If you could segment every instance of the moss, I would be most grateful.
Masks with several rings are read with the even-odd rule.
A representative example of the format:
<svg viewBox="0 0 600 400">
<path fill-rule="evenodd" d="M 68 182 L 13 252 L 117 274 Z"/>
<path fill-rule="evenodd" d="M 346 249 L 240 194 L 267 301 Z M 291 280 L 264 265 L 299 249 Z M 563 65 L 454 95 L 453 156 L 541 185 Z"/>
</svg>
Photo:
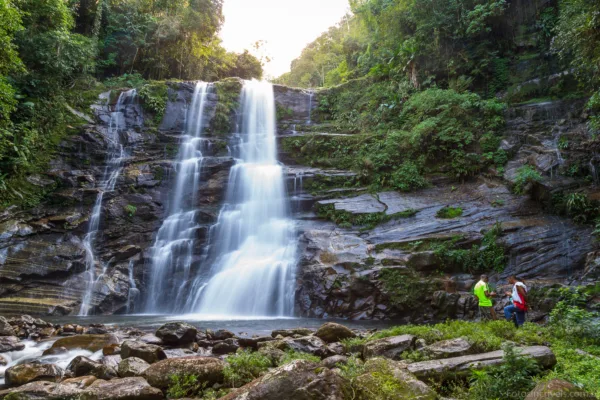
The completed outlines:
<svg viewBox="0 0 600 400">
<path fill-rule="evenodd" d="M 415 215 L 418 211 L 410 209 L 394 214 L 386 214 L 385 212 L 367 213 L 356 214 L 343 210 L 336 210 L 334 204 L 327 204 L 323 205 L 317 205 L 317 215 L 321 218 L 330 220 L 342 227 L 346 227 L 359 226 L 366 230 L 371 229 L 378 225 L 395 219 L 411 217 Z"/>
<path fill-rule="evenodd" d="M 166 108 L 169 90 L 166 82 L 160 81 L 153 81 L 142 86 L 138 91 L 138 95 L 142 101 L 141 104 L 146 111 L 153 115 L 153 121 L 155 125 L 159 125 L 162 121 Z"/>
<path fill-rule="evenodd" d="M 218 101 L 216 106 L 215 115 L 211 122 L 209 129 L 212 134 L 225 136 L 232 132 L 232 121 L 235 114 L 239 107 L 240 95 L 242 88 L 242 81 L 236 78 L 230 78 L 215 83 L 214 88 L 217 95 Z"/>
<path fill-rule="evenodd" d="M 442 289 L 443 286 L 440 280 L 430 278 L 424 279 L 414 271 L 409 269 L 382 269 L 379 276 L 379 280 L 383 282 L 384 291 L 390 299 L 390 302 L 396 307 L 402 310 L 418 310 L 421 302 L 430 294 L 438 290 Z"/>
<path fill-rule="evenodd" d="M 463 209 L 459 207 L 452 207 L 446 206 L 439 210 L 436 214 L 437 218 L 450 219 L 456 218 L 462 216 L 463 212 Z"/>
</svg>

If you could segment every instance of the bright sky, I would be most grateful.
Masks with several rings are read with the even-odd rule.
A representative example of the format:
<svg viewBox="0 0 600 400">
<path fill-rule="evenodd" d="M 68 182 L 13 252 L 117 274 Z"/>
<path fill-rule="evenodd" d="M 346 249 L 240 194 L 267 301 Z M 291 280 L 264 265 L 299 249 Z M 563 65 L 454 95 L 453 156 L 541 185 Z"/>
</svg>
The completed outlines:
<svg viewBox="0 0 600 400">
<path fill-rule="evenodd" d="M 224 0 L 224 10 L 225 22 L 221 34 L 224 47 L 231 51 L 240 52 L 246 49 L 252 51 L 252 44 L 257 41 L 264 40 L 265 44 L 262 52 L 270 57 L 272 61 L 264 67 L 267 77 L 276 77 L 290 70 L 290 62 L 298 57 L 305 46 L 341 19 L 349 9 L 348 0 Z"/>
</svg>

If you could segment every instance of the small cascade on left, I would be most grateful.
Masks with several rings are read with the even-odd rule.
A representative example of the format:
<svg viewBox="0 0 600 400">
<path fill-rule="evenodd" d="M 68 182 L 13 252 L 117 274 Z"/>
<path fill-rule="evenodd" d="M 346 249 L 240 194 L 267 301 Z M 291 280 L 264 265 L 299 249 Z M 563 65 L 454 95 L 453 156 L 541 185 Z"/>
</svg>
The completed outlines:
<svg viewBox="0 0 600 400">
<path fill-rule="evenodd" d="M 178 158 L 175 164 L 176 176 L 170 199 L 169 212 L 158 231 L 151 252 L 150 280 L 147 289 L 147 297 L 145 308 L 146 313 L 171 313 L 183 310 L 186 302 L 185 287 L 191 279 L 195 240 L 199 226 L 197 221 L 198 215 L 196 202 L 204 157 L 203 153 L 211 143 L 201 136 L 205 126 L 204 115 L 208 97 L 212 89 L 212 83 L 197 82 L 187 113 L 185 131 L 180 144 Z"/>
<path fill-rule="evenodd" d="M 86 270 L 85 274 L 86 282 L 86 287 L 79 311 L 79 316 L 87 316 L 91 312 L 93 296 L 95 289 L 106 270 L 106 265 L 101 266 L 101 273 L 97 274 L 98 262 L 95 252 L 95 244 L 100 232 L 100 225 L 104 195 L 108 192 L 113 191 L 122 169 L 127 154 L 123 143 L 122 134 L 125 129 L 125 111 L 127 106 L 135 103 L 137 94 L 136 89 L 120 92 L 116 105 L 110 115 L 110 119 L 106 137 L 108 143 L 105 167 L 102 178 L 98 187 L 98 194 L 90 218 L 87 231 L 83 241 L 83 245 L 86 252 Z"/>
</svg>

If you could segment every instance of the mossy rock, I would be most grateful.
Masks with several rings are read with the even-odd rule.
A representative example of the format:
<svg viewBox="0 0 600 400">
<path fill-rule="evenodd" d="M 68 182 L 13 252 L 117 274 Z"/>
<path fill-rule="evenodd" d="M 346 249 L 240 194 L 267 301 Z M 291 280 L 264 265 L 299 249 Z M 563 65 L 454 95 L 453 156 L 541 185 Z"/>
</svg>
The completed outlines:
<svg viewBox="0 0 600 400">
<path fill-rule="evenodd" d="M 365 400 L 390 400 L 403 399 L 426 400 L 433 400 L 437 398 L 436 393 L 424 383 L 420 381 L 406 369 L 406 364 L 383 358 L 374 358 L 367 361 L 364 366 L 366 372 L 359 376 L 356 380 L 355 386 L 359 394 L 359 398 Z"/>
<path fill-rule="evenodd" d="M 525 400 L 551 400 L 556 399 L 569 400 L 573 399 L 591 400 L 595 400 L 596 397 L 588 393 L 569 382 L 561 379 L 554 379 L 544 382 L 540 382 L 528 395 Z"/>
</svg>

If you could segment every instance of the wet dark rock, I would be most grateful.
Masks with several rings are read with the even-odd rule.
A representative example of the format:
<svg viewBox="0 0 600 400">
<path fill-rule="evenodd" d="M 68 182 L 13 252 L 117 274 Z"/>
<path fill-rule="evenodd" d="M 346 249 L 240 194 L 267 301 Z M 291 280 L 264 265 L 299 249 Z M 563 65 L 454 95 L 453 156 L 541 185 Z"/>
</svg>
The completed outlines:
<svg viewBox="0 0 600 400">
<path fill-rule="evenodd" d="M 58 355 L 67 353 L 69 351 L 67 348 L 63 347 L 49 347 L 51 348 L 45 350 L 42 354 L 43 356 L 52 355 Z"/>
<path fill-rule="evenodd" d="M 24 344 L 20 342 L 18 338 L 14 336 L 4 336 L 0 337 L 0 353 L 3 352 L 7 352 L 12 351 L 21 350 L 25 348 Z"/>
<path fill-rule="evenodd" d="M 170 322 L 160 327 L 156 332 L 156 336 L 161 339 L 164 344 L 175 346 L 185 346 L 190 344 L 196 340 L 197 331 L 196 327 L 193 326 L 184 322 Z"/>
<path fill-rule="evenodd" d="M 143 360 L 139 358 L 135 357 L 131 357 L 121 361 L 118 365 L 118 375 L 122 378 L 128 377 L 141 376 L 146 369 L 151 365 Z"/>
<path fill-rule="evenodd" d="M 211 340 L 215 341 L 219 340 L 224 340 L 235 337 L 235 335 L 233 332 L 226 330 L 216 330 L 218 331 L 207 330 L 206 333 L 208 339 Z"/>
<path fill-rule="evenodd" d="M 316 331 L 314 335 L 318 337 L 327 343 L 337 342 L 344 339 L 351 338 L 356 336 L 350 329 L 340 324 L 329 322 L 324 324 Z"/>
<path fill-rule="evenodd" d="M 119 344 L 114 343 L 103 347 L 102 351 L 104 356 L 116 355 L 120 354 L 121 349 Z"/>
<path fill-rule="evenodd" d="M 165 353 L 162 348 L 158 346 L 136 341 L 126 340 L 121 346 L 121 355 L 122 359 L 126 359 L 130 357 L 136 357 L 142 359 L 147 362 L 151 364 L 167 358 Z"/>
<path fill-rule="evenodd" d="M 145 379 L 140 377 L 131 377 L 129 378 L 114 379 L 109 381 L 99 379 L 95 381 L 85 390 L 81 394 L 80 400 L 160 400 L 165 398 L 161 390 L 151 387 Z"/>
<path fill-rule="evenodd" d="M 53 364 L 35 364 L 31 363 L 29 364 L 23 364 L 12 366 L 5 371 L 5 381 L 7 386 L 19 386 L 36 381 L 41 381 L 58 382 L 63 377 L 64 373 L 63 369 Z"/>
<path fill-rule="evenodd" d="M 282 399 L 293 400 L 344 400 L 351 391 L 348 381 L 327 368 L 322 368 L 318 364 L 303 360 L 296 360 L 291 363 L 273 370 L 239 389 L 235 390 L 221 399 L 224 400 L 278 400 Z"/>
<path fill-rule="evenodd" d="M 94 376 L 88 375 L 90 376 L 84 376 L 64 379 L 59 383 L 64 386 L 69 386 L 75 389 L 79 389 L 80 390 L 89 387 L 92 383 L 98 379 Z"/>
<path fill-rule="evenodd" d="M 412 335 L 403 335 L 399 336 L 395 336 L 376 340 L 369 342 L 364 346 L 362 354 L 365 359 L 382 356 L 388 358 L 396 360 L 400 358 L 401 354 L 406 351 L 414 348 L 416 337 Z"/>
<path fill-rule="evenodd" d="M 213 346 L 212 351 L 213 353 L 218 355 L 235 353 L 240 347 L 238 340 L 231 338 L 222 341 L 217 343 Z"/>
<path fill-rule="evenodd" d="M 188 357 L 176 358 L 160 361 L 153 364 L 144 371 L 143 375 L 152 386 L 162 389 L 166 389 L 169 384 L 171 375 L 178 374 L 196 375 L 198 379 L 198 384 L 205 384 L 209 387 L 216 383 L 221 383 L 223 380 L 223 370 L 225 363 L 219 359 L 206 357 Z"/>
<path fill-rule="evenodd" d="M 87 357 L 81 356 L 77 356 L 70 362 L 66 369 L 72 373 L 76 377 L 84 376 L 89 375 L 93 375 L 91 372 L 97 367 L 103 364 L 92 360 Z"/>
</svg>

